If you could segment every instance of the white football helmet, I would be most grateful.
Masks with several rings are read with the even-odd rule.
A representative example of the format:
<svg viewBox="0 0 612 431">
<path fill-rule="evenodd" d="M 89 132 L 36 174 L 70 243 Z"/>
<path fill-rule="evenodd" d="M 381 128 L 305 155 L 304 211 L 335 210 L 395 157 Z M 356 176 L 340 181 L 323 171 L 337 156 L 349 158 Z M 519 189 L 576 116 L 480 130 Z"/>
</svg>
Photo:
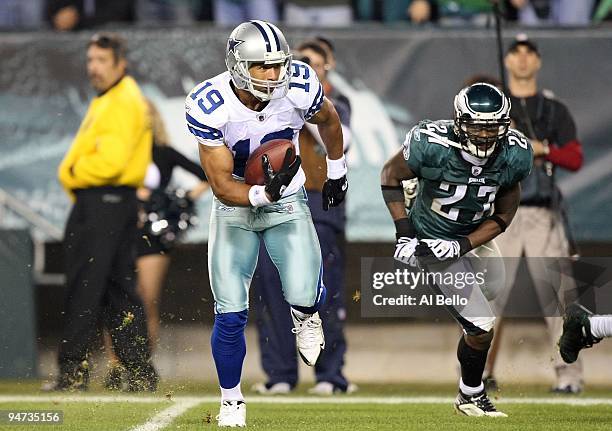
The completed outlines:
<svg viewBox="0 0 612 431">
<path fill-rule="evenodd" d="M 238 25 L 229 36 L 226 49 L 226 66 L 231 75 L 233 83 L 237 88 L 247 90 L 260 100 L 264 101 L 284 97 L 287 93 L 291 75 L 290 71 L 292 55 L 288 44 L 282 32 L 273 24 L 258 20 L 253 20 Z M 281 64 L 281 69 L 278 79 L 274 81 L 255 79 L 250 75 L 249 68 L 255 63 L 262 63 L 266 65 Z"/>
<path fill-rule="evenodd" d="M 454 119 L 455 131 L 465 151 L 480 159 L 490 157 L 501 144 L 509 129 L 511 103 L 509 98 L 504 93 L 494 86 L 486 83 L 476 83 L 461 90 L 454 99 L 455 118 Z"/>
</svg>

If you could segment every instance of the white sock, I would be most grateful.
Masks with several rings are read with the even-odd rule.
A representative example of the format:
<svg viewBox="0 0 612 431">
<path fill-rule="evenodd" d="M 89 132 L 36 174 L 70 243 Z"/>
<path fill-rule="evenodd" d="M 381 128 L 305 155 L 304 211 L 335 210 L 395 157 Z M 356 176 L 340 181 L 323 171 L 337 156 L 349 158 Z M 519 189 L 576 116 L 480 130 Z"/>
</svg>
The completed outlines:
<svg viewBox="0 0 612 431">
<path fill-rule="evenodd" d="M 470 396 L 475 395 L 483 391 L 484 389 L 484 384 L 481 382 L 479 386 L 474 388 L 469 386 L 465 385 L 462 379 L 460 379 L 459 386 L 460 389 L 463 394 Z"/>
<path fill-rule="evenodd" d="M 591 330 L 592 335 L 597 338 L 612 337 L 612 315 L 602 315 L 598 316 L 590 316 L 589 318 Z"/>
<path fill-rule="evenodd" d="M 227 400 L 236 401 L 244 401 L 244 398 L 242 394 L 240 386 L 241 386 L 240 381 L 235 387 L 230 389 L 226 389 L 221 387 L 221 400 L 222 402 Z"/>
</svg>

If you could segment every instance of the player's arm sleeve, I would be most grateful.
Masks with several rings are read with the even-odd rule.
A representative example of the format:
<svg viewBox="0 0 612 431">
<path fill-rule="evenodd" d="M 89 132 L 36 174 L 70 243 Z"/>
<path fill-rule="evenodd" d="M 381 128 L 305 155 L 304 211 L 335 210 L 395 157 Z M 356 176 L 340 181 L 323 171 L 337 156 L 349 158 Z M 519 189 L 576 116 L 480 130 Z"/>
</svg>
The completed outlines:
<svg viewBox="0 0 612 431">
<path fill-rule="evenodd" d="M 219 146 L 224 145 L 224 138 L 219 118 L 219 110 L 215 111 L 211 116 L 204 113 L 192 98 L 191 94 L 187 96 L 185 105 L 186 113 L 186 123 L 188 130 L 195 138 L 198 143 L 209 146 Z"/>
<path fill-rule="evenodd" d="M 423 164 L 424 156 L 423 149 L 424 151 L 424 141 L 420 139 L 427 139 L 424 137 L 420 137 L 419 130 L 420 125 L 416 125 L 408 132 L 402 145 L 403 149 L 403 154 L 406 164 L 409 168 L 417 177 L 421 177 L 421 169 Z"/>
<path fill-rule="evenodd" d="M 181 153 L 172 147 L 168 147 L 168 155 L 172 160 L 173 165 L 178 166 L 186 170 L 203 181 L 208 180 L 201 166 L 195 163 L 186 157 Z"/>
<path fill-rule="evenodd" d="M 315 71 L 308 64 L 298 61 L 292 62 L 292 74 L 289 86 L 289 96 L 295 105 L 301 112 L 306 122 L 320 111 L 324 100 L 324 93 L 322 85 L 319 81 Z"/>
<path fill-rule="evenodd" d="M 323 103 L 324 98 L 324 94 L 323 89 L 321 84 L 317 82 L 318 86 L 316 94 L 314 99 L 304 114 L 304 117 L 307 121 L 315 115 L 320 111 Z"/>
<path fill-rule="evenodd" d="M 99 114 L 96 120 L 96 151 L 79 158 L 72 168 L 74 178 L 82 181 L 82 185 L 76 184 L 74 188 L 81 186 L 99 186 L 108 184 L 114 179 L 119 177 L 126 168 L 133 152 L 136 139 L 133 135 L 138 128 L 134 125 L 138 122 L 138 112 L 131 103 L 117 103 Z"/>
<path fill-rule="evenodd" d="M 512 178 L 510 186 L 520 182 L 530 174 L 533 164 L 533 150 L 526 137 L 522 134 L 516 131 L 512 131 L 521 143 L 513 146 L 514 153 L 512 154 L 510 168 L 512 173 L 511 178 Z"/>
<path fill-rule="evenodd" d="M 577 137 L 575 122 L 565 105 L 559 104 L 557 106 L 558 113 L 557 116 L 557 123 L 558 127 L 554 142 L 549 143 L 549 153 L 546 158 L 555 165 L 562 167 L 571 171 L 576 171 L 582 166 L 583 158 L 582 146 Z"/>
<path fill-rule="evenodd" d="M 189 131 L 196 139 L 199 144 L 210 146 L 220 146 L 224 145 L 223 134 L 221 130 L 205 124 L 198 120 L 188 113 L 186 115 L 187 127 Z"/>
</svg>

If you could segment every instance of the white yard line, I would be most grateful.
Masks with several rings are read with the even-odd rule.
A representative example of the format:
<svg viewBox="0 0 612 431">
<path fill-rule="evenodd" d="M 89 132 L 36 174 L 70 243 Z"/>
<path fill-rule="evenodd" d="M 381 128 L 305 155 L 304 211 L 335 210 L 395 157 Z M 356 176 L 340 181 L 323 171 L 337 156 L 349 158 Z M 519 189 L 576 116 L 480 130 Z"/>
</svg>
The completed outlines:
<svg viewBox="0 0 612 431">
<path fill-rule="evenodd" d="M 190 408 L 200 404 L 199 400 L 190 398 L 186 399 L 179 398 L 169 407 L 160 412 L 151 418 L 145 423 L 132 428 L 130 431 L 157 431 L 162 429 L 169 425 L 174 419 L 186 412 Z"/>
<path fill-rule="evenodd" d="M 330 397 L 270 396 L 247 396 L 246 400 L 248 404 L 446 404 L 454 402 L 454 397 L 381 397 L 345 396 Z M 0 403 L 13 402 L 57 402 L 61 403 L 76 402 L 111 403 L 115 402 L 124 403 L 151 403 L 170 402 L 167 398 L 160 396 L 98 395 L 7 395 L 0 395 Z M 612 405 L 612 398 L 585 398 L 581 397 L 569 398 L 561 397 L 544 397 L 540 398 L 534 397 L 525 398 L 517 397 L 501 397 L 494 399 L 497 404 L 538 404 L 584 406 L 601 405 Z M 193 406 L 202 403 L 219 403 L 219 396 L 174 396 L 170 399 L 173 406 L 177 404 Z"/>
</svg>

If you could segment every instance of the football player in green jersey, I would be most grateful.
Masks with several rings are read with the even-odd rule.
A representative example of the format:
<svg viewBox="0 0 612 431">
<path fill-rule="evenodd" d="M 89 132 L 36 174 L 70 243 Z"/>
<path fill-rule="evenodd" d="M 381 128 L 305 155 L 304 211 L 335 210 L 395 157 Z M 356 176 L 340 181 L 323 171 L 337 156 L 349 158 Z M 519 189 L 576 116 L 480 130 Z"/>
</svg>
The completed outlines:
<svg viewBox="0 0 612 431">
<path fill-rule="evenodd" d="M 487 265 L 485 283 L 475 281 L 469 288 L 457 289 L 452 284 L 444 285 L 442 281 L 431 287 L 437 292 L 448 296 L 459 294 L 470 300 L 460 305 L 448 305 L 448 310 L 463 328 L 464 334 L 460 339 L 457 354 L 461 367 L 461 377 L 455 407 L 457 411 L 469 416 L 506 417 L 504 413 L 498 411 L 487 396 L 482 383 L 482 376 L 489 348 L 492 340 L 495 317 L 489 303 L 504 285 L 503 263 L 498 259 L 482 259 L 486 257 L 500 257 L 493 239 L 510 224 L 519 204 L 520 192 L 519 182 L 529 174 L 533 158 L 532 149 L 523 135 L 509 127 L 510 100 L 493 85 L 477 83 L 461 90 L 454 99 L 455 120 L 423 121 L 410 130 L 400 151 L 387 161 L 381 172 L 381 183 L 384 200 L 395 223 L 397 240 L 394 258 L 400 262 L 418 265 L 430 272 L 459 273 L 476 273 L 480 264 Z M 404 193 L 400 182 L 413 178 L 419 178 L 419 192 L 408 215 L 404 203 Z"/>
</svg>

